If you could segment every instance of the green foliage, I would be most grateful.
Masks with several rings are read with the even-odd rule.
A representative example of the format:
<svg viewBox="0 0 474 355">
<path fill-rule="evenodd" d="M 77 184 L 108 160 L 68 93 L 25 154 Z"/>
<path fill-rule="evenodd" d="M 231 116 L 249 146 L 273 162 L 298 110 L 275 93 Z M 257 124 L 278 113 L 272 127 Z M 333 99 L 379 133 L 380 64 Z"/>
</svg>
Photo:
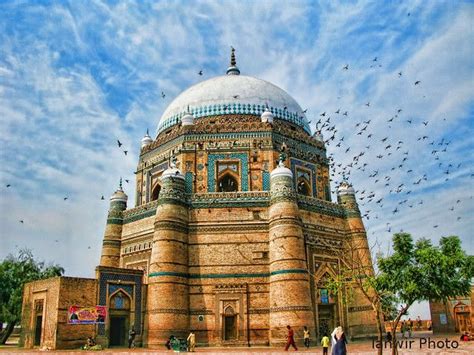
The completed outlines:
<svg viewBox="0 0 474 355">
<path fill-rule="evenodd" d="M 428 239 L 421 239 L 415 243 L 411 235 L 407 233 L 398 233 L 393 236 L 393 254 L 387 257 L 378 259 L 378 265 L 381 272 L 377 279 L 379 289 L 387 291 L 397 295 L 399 302 L 409 305 L 416 301 L 429 300 L 446 300 L 452 297 L 469 295 L 470 291 L 470 283 L 474 275 L 474 256 L 467 256 L 462 249 L 460 239 L 456 236 L 444 237 L 440 240 L 439 247 L 435 246 Z"/>
<path fill-rule="evenodd" d="M 31 250 L 24 249 L 19 251 L 18 256 L 8 255 L 0 264 L 0 320 L 9 323 L 17 323 L 21 318 L 21 313 L 23 290 L 23 285 L 28 282 L 60 275 L 64 274 L 64 269 L 58 265 L 45 265 L 45 263 L 34 260 Z"/>
</svg>

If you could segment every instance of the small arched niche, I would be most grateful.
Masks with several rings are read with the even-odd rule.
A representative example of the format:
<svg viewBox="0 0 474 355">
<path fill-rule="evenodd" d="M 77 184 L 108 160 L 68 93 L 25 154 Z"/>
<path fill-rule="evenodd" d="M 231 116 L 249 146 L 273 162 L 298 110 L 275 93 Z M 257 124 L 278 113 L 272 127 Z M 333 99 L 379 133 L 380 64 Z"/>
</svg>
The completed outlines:
<svg viewBox="0 0 474 355">
<path fill-rule="evenodd" d="M 161 190 L 161 186 L 158 184 L 156 184 L 153 188 L 151 194 L 150 201 L 154 201 L 158 199 Z"/>
</svg>

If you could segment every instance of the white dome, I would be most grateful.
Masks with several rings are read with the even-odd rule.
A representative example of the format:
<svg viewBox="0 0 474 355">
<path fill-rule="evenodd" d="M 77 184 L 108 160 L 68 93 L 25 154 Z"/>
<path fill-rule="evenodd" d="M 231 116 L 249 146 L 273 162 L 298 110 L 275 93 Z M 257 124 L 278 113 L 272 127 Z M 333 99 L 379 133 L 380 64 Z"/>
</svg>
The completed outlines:
<svg viewBox="0 0 474 355">
<path fill-rule="evenodd" d="M 273 123 L 274 116 L 273 115 L 267 107 L 264 112 L 261 115 L 261 121 L 264 122 Z"/>
<path fill-rule="evenodd" d="M 353 187 L 346 181 L 342 181 L 337 190 L 337 194 L 340 195 L 355 195 L 355 191 Z"/>
<path fill-rule="evenodd" d="M 291 170 L 285 166 L 283 162 L 281 161 L 280 161 L 277 167 L 270 173 L 271 179 L 276 177 L 285 176 L 291 178 L 293 178 L 293 174 Z"/>
<path fill-rule="evenodd" d="M 147 146 L 153 142 L 153 140 L 149 135 L 147 132 L 143 138 L 142 137 L 141 144 L 141 148 L 143 148 Z"/>
<path fill-rule="evenodd" d="M 114 194 L 110 197 L 110 201 L 112 202 L 119 201 L 127 203 L 128 197 L 124 192 L 121 186 L 120 187 L 120 188 L 114 192 Z"/>
<path fill-rule="evenodd" d="M 315 140 L 319 141 L 320 142 L 324 143 L 324 138 L 321 132 L 322 131 L 317 131 L 313 136 Z"/>
<path fill-rule="evenodd" d="M 184 116 L 181 119 L 182 125 L 185 126 L 189 126 L 194 124 L 194 119 L 193 115 L 188 112 L 186 112 Z"/>
<path fill-rule="evenodd" d="M 250 114 L 261 115 L 267 106 L 274 117 L 295 123 L 303 128 L 310 134 L 310 128 L 307 120 L 300 106 L 290 95 L 280 88 L 266 81 L 252 77 L 240 75 L 224 75 L 201 82 L 187 89 L 171 102 L 162 116 L 156 134 L 178 123 L 188 110 L 196 119 L 207 116 L 231 114 Z"/>
</svg>

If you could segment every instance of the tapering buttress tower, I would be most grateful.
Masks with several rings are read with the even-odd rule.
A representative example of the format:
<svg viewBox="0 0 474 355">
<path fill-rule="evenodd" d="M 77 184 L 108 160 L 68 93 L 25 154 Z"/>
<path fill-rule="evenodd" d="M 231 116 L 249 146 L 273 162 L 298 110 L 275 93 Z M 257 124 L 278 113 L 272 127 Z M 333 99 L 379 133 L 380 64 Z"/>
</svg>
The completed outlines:
<svg viewBox="0 0 474 355">
<path fill-rule="evenodd" d="M 271 172 L 271 178 L 269 218 L 269 248 L 270 284 L 269 307 L 270 313 L 270 345 L 279 345 L 286 341 L 287 325 L 292 326 L 296 333 L 301 336 L 304 325 L 308 327 L 314 335 L 313 311 L 311 301 L 309 275 L 306 262 L 304 237 L 302 227 L 291 170 L 285 167 L 283 163 L 283 156 L 281 158 L 279 166 Z"/>
<path fill-rule="evenodd" d="M 149 347 L 162 347 L 171 334 L 180 337 L 187 337 L 189 325 L 188 264 L 188 208 L 185 195 L 185 178 L 173 163 L 169 168 L 164 171 L 161 177 L 161 188 L 155 217 L 152 251 L 150 261 L 150 267 L 147 304 L 147 337 Z"/>
<path fill-rule="evenodd" d="M 352 270 L 354 275 L 360 275 L 357 277 L 362 278 L 373 275 L 373 268 L 370 250 L 367 237 L 366 232 L 357 202 L 354 189 L 348 182 L 344 181 L 339 186 L 337 192 L 338 203 L 345 208 L 346 219 L 345 219 L 347 234 L 346 241 L 344 249 L 345 253 L 345 260 L 347 264 Z M 348 312 L 348 322 L 351 333 L 359 334 L 367 331 L 367 324 L 373 323 L 375 319 L 373 312 Z M 349 299 L 349 309 L 353 309 L 354 306 L 350 304 L 352 300 L 357 300 L 357 309 L 362 310 L 371 311 L 372 307 L 367 299 L 355 282 L 346 292 L 351 292 Z"/>
<path fill-rule="evenodd" d="M 110 204 L 104 236 L 100 264 L 100 266 L 113 267 L 119 267 L 120 263 L 120 254 L 122 233 L 123 217 L 123 211 L 126 210 L 128 197 L 124 192 L 122 188 L 122 182 L 121 179 L 119 187 L 111 197 L 110 200 Z"/>
</svg>

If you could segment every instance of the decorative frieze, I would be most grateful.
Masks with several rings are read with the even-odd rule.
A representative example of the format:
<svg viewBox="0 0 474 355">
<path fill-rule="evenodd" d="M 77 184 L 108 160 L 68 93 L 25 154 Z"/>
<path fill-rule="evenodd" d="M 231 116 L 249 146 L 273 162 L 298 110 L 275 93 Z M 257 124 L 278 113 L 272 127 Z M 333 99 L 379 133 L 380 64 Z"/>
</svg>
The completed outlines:
<svg viewBox="0 0 474 355">
<path fill-rule="evenodd" d="M 302 209 L 319 213 L 336 217 L 342 218 L 346 218 L 346 213 L 345 208 L 337 204 L 331 202 L 308 196 L 298 195 L 298 206 Z"/>
</svg>

